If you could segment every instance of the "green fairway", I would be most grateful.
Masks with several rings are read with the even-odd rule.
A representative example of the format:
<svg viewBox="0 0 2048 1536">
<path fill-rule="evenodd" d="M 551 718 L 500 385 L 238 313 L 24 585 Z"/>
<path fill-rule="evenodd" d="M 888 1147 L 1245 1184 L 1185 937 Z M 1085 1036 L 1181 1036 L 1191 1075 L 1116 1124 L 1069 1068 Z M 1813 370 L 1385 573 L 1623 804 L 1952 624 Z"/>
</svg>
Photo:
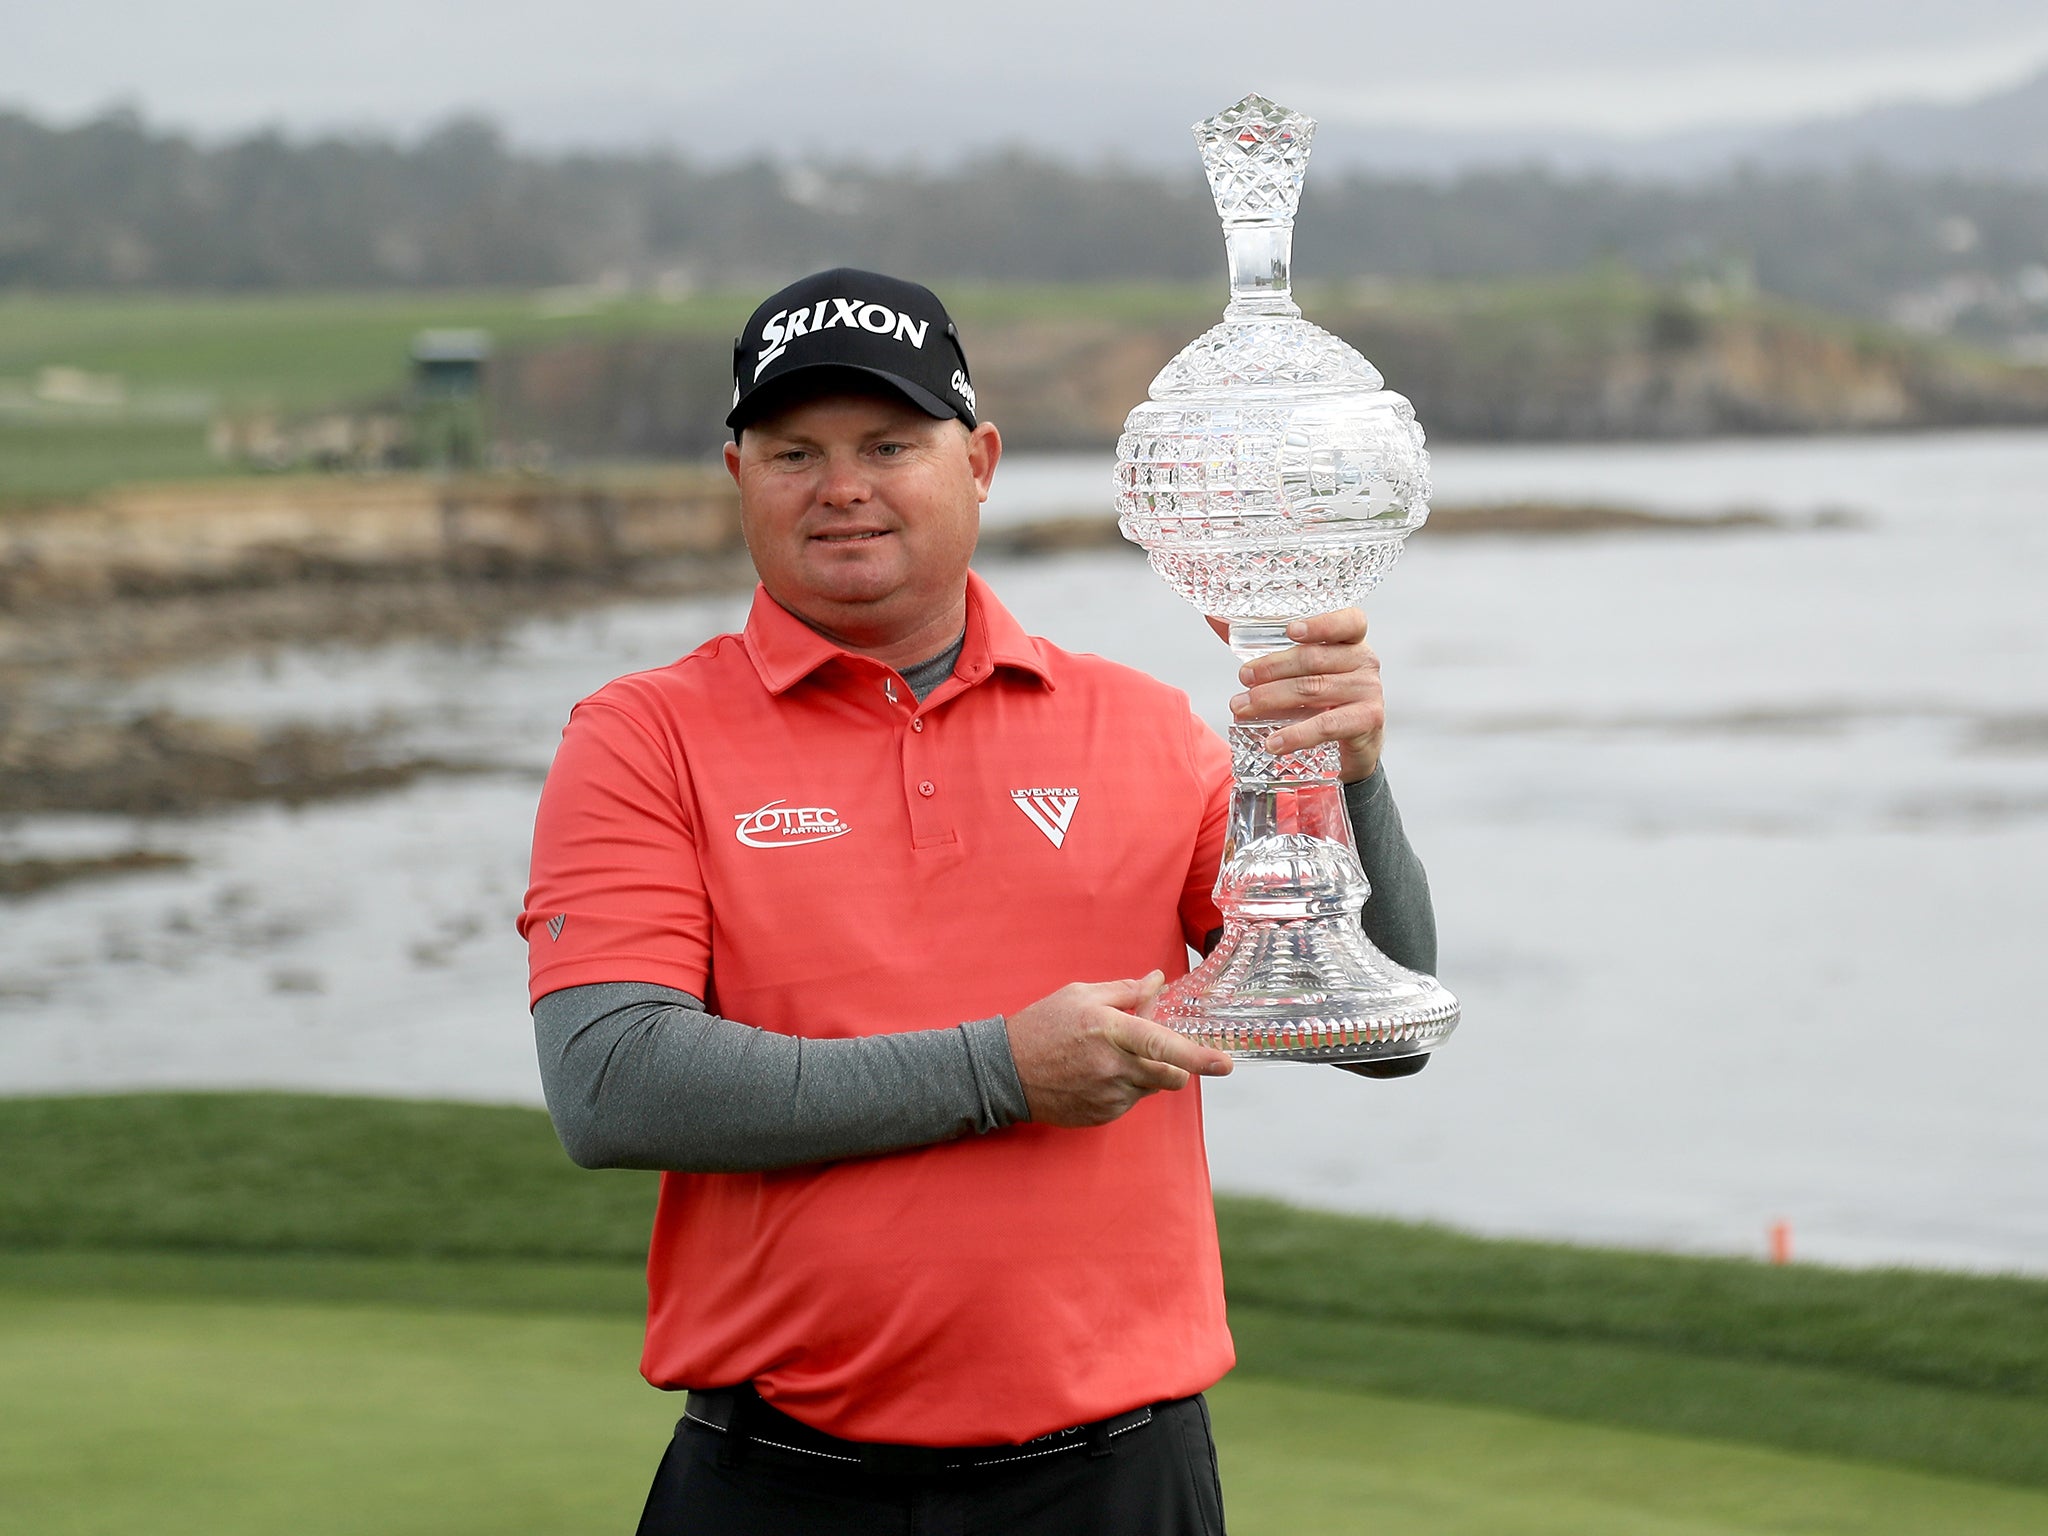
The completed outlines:
<svg viewBox="0 0 2048 1536">
<path fill-rule="evenodd" d="M 395 397 L 405 382 L 408 348 L 418 331 L 437 328 L 482 328 L 503 348 L 585 337 L 682 333 L 730 338 L 760 295 L 712 292 L 680 299 L 553 292 L 459 291 L 218 297 L 0 295 L 0 383 L 28 384 L 46 367 L 117 376 L 138 401 L 174 394 L 201 407 L 191 438 L 203 446 L 205 410 L 264 408 L 298 413 Z M 1107 285 L 1077 289 L 1045 286 L 960 289 L 953 307 L 965 323 L 1051 316 L 1105 318 L 1130 323 L 1169 318 L 1194 326 L 1207 320 L 1214 299 L 1207 289 L 1166 285 Z M 150 423 L 109 414 L 106 426 L 143 433 Z M 0 472 L 10 450 L 0 441 Z"/>
<path fill-rule="evenodd" d="M 676 1409 L 634 1376 L 653 1175 L 575 1170 L 537 1110 L 274 1094 L 141 1094 L 0 1101 L 0 1413 L 15 1432 L 0 1449 L 0 1510 L 35 1510 L 24 1530 L 411 1530 L 623 1529 Z M 1215 1397 L 1237 1532 L 1394 1529 L 1421 1532 L 2048 1531 L 2048 1281 L 1916 1272 L 1858 1272 L 1512 1242 L 1227 1198 L 1217 1203 L 1239 1368 Z"/>
<path fill-rule="evenodd" d="M 0 504 L 63 500 L 115 483 L 180 479 L 228 472 L 209 452 L 204 421 L 90 421 L 27 422 L 0 417 Z"/>
<path fill-rule="evenodd" d="M 422 329 L 485 329 L 502 353 L 615 338 L 696 337 L 718 355 L 760 294 L 736 289 L 676 296 L 559 290 L 203 295 L 0 294 L 0 505 L 85 495 L 113 484 L 223 472 L 206 454 L 207 423 L 218 413 L 301 419 L 324 412 L 395 408 L 404 400 L 410 343 Z M 1587 270 L 1511 280 L 1304 285 L 1300 296 L 1310 310 L 1400 374 L 1436 378 L 1431 360 L 1452 357 L 1470 375 L 1509 373 L 1549 388 L 1589 388 L 1606 361 L 1627 354 L 1683 305 L 1667 290 L 1612 264 Z M 1213 321 L 1221 291 L 1203 283 L 952 285 L 949 306 L 968 335 L 1094 326 L 1107 338 L 1124 329 L 1190 337 Z M 1927 353 L 1932 344 L 1766 298 L 1718 316 L 1774 327 L 1801 346 L 1847 342 L 1860 352 L 1894 359 Z M 72 370 L 117 386 L 121 404 L 55 406 L 36 394 L 48 369 Z"/>
<path fill-rule="evenodd" d="M 136 392 L 175 388 L 202 392 L 223 408 L 262 406 L 297 412 L 395 391 L 403 384 L 409 345 L 419 330 L 434 328 L 483 328 L 503 345 L 570 335 L 672 330 L 718 331 L 732 328 L 749 307 L 741 298 L 714 295 L 672 303 L 642 298 L 564 304 L 551 295 L 516 292 L 404 293 L 366 295 L 332 293 L 221 298 L 159 296 L 101 297 L 22 295 L 0 298 L 0 378 L 28 378 L 53 365 L 119 376 Z"/>
<path fill-rule="evenodd" d="M 457 292 L 223 297 L 0 295 L 0 405 L 23 396 L 46 369 L 59 368 L 118 378 L 130 400 L 126 407 L 0 412 L 0 506 L 83 496 L 113 484 L 219 474 L 227 470 L 207 450 L 208 422 L 216 412 L 274 411 L 286 417 L 400 402 L 406 383 L 410 344 L 420 330 L 481 327 L 502 347 L 587 335 L 640 334 L 677 330 L 728 333 L 747 312 L 745 301 L 716 295 L 670 303 L 646 297 L 585 302 L 542 293 Z"/>
<path fill-rule="evenodd" d="M 1231 1379 L 1212 1395 L 1230 1524 L 1234 1536 L 1372 1536 L 1735 1536 L 1739 1533 L 1797 1533 L 1801 1536 L 2037 1535 L 2048 1528 L 2048 1494 L 1748 1448 L 1384 1397 L 1331 1393 L 1271 1381 Z"/>
<path fill-rule="evenodd" d="M 86 1536 L 144 1530 L 172 1536 L 289 1530 L 307 1533 L 506 1533 L 628 1529 L 679 1405 L 633 1375 L 639 1333 L 634 1319 L 389 1308 L 14 1294 L 0 1311 L 0 1478 L 11 1531 Z M 1260 1380 L 1232 1379 L 1213 1394 L 1233 1531 L 1250 1536 L 1395 1530 L 1415 1536 L 1638 1533 L 2023 1533 L 2048 1529 L 2048 1493 L 1629 1431 Z"/>
<path fill-rule="evenodd" d="M 383 1308 L 7 1297 L 0 1329 L 0 1410 L 11 1430 L 0 1441 L 0 1502 L 8 1531 L 46 1536 L 98 1533 L 414 1533 L 628 1531 L 677 1408 L 634 1375 L 639 1330 L 631 1320 L 398 1311 Z"/>
</svg>

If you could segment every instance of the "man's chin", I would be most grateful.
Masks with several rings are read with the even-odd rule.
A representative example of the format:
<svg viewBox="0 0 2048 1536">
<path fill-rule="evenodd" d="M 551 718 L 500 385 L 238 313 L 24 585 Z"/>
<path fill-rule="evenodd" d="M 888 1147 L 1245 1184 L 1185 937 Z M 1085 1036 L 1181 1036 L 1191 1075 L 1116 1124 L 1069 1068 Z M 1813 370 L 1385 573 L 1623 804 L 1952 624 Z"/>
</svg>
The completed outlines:
<svg viewBox="0 0 2048 1536">
<path fill-rule="evenodd" d="M 865 605 L 883 601 L 903 590 L 906 584 L 906 575 L 899 561 L 884 557 L 884 550 L 877 549 L 869 553 L 842 554 L 836 551 L 810 564 L 806 572 L 808 591 L 823 603 L 846 605 Z"/>
</svg>

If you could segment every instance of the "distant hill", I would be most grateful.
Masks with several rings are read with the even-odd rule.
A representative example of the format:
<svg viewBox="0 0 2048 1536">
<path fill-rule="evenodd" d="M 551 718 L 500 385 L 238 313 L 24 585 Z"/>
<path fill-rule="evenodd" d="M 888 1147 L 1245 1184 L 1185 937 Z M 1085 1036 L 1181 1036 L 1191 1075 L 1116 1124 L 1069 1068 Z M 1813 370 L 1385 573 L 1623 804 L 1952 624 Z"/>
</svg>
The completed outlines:
<svg viewBox="0 0 2048 1536">
<path fill-rule="evenodd" d="M 1712 179 L 1745 164 L 1767 173 L 1838 172 L 1869 162 L 1900 171 L 2048 181 L 2048 68 L 2023 83 L 1961 103 L 1902 101 L 1839 115 L 1770 124 L 1715 123 L 1647 136 L 1536 126 L 1461 129 L 1412 126 L 1380 115 L 1349 117 L 1308 100 L 1292 102 L 1324 122 L 1315 146 L 1319 176 L 1355 170 L 1443 179 L 1479 170 L 1540 165 L 1560 175 L 1604 174 L 1653 181 Z M 857 156 L 870 166 L 948 168 L 1007 146 L 1080 164 L 1119 163 L 1158 174 L 1193 176 L 1194 162 L 1185 125 L 1215 106 L 1185 83 L 1137 74 L 1113 99 L 1091 103 L 1085 130 L 1056 141 L 1047 132 L 1043 88 L 1011 76 L 934 84 L 935 98 L 866 103 Z M 507 126 L 518 142 L 553 153 L 563 148 L 627 150 L 656 143 L 686 146 L 717 164 L 750 157 L 831 162 L 850 152 L 841 104 L 831 96 L 777 100 L 771 117 L 750 80 L 722 98 L 679 103 L 650 96 L 527 105 Z M 721 134 L 707 138 L 705 123 L 721 124 Z"/>
<path fill-rule="evenodd" d="M 0 109 L 0 291 L 281 291 L 573 286 L 670 295 L 724 286 L 759 292 L 801 272 L 839 263 L 905 272 L 937 283 L 1082 283 L 1220 282 L 1222 252 L 1212 203 L 1199 175 L 1004 152 L 940 169 L 849 162 L 725 164 L 680 153 L 547 155 L 517 148 L 490 122 L 459 119 L 410 144 L 366 138 L 301 141 L 266 132 L 225 144 L 200 143 L 120 113 L 61 129 Z M 1952 334 L 2028 362 L 2048 361 L 2048 183 L 1925 170 L 1760 168 L 1663 183 L 1524 167 L 1435 178 L 1368 172 L 1340 164 L 1319 171 L 1301 217 L 1297 271 L 1303 281 L 1523 278 L 1613 268 L 1738 299 L 1757 291 L 1934 335 Z M 2048 108 L 2048 80 L 1979 107 L 2009 125 Z M 1949 142 L 1909 114 L 1886 130 L 1926 148 L 1968 143 L 1952 114 Z M 2007 128 L 2014 155 L 2048 155 L 2048 136 Z M 1845 146 L 1855 118 L 1830 129 Z"/>
<path fill-rule="evenodd" d="M 1348 146 L 1356 164 L 1376 171 L 1442 177 L 1488 167 L 1541 165 L 1563 175 L 1607 174 L 1654 181 L 1713 177 L 1743 166 L 1768 174 L 1803 172 L 1839 173 L 1870 164 L 1899 172 L 2048 182 L 2048 69 L 2021 84 L 1962 104 L 1903 102 L 1772 127 L 1712 126 L 1640 137 L 1537 128 L 1463 132 L 1375 125 L 1370 134 L 1326 135 L 1328 141 Z"/>
<path fill-rule="evenodd" d="M 1761 138 L 1744 150 L 1745 156 L 1763 168 L 1839 168 L 1870 161 L 1913 172 L 1949 172 L 2048 181 L 2048 69 L 2020 85 L 1960 106 L 1903 103 L 1794 126 Z"/>
</svg>

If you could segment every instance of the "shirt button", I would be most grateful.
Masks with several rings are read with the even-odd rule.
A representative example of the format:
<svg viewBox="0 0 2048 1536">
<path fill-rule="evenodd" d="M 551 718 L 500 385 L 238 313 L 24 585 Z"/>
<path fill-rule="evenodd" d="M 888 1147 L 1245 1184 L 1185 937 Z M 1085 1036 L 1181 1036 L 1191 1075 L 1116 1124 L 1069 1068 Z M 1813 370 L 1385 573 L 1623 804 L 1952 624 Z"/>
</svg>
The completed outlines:
<svg viewBox="0 0 2048 1536">
<path fill-rule="evenodd" d="M 936 794 L 936 787 L 932 781 L 926 780 L 920 783 L 918 787 L 921 796 L 930 797 Z"/>
<path fill-rule="evenodd" d="M 924 721 L 922 717 L 915 717 L 911 722 L 911 727 L 913 731 L 921 733 L 924 729 Z"/>
</svg>

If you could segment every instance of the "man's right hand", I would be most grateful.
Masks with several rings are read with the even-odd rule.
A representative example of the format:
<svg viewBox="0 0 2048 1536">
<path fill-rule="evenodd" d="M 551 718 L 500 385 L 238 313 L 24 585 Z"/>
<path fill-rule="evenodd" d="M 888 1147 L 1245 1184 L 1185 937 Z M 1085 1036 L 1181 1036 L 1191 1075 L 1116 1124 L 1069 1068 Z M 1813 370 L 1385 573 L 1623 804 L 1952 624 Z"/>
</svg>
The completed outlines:
<svg viewBox="0 0 2048 1536">
<path fill-rule="evenodd" d="M 1012 1054 L 1034 1123 L 1074 1128 L 1103 1125 L 1120 1117 L 1142 1098 L 1154 1092 L 1179 1090 L 1195 1075 L 1220 1076 L 1232 1071 L 1232 1057 L 1201 1045 L 1143 1017 L 1165 985 L 1162 971 L 1140 979 L 1071 984 L 1005 1019 Z"/>
</svg>

